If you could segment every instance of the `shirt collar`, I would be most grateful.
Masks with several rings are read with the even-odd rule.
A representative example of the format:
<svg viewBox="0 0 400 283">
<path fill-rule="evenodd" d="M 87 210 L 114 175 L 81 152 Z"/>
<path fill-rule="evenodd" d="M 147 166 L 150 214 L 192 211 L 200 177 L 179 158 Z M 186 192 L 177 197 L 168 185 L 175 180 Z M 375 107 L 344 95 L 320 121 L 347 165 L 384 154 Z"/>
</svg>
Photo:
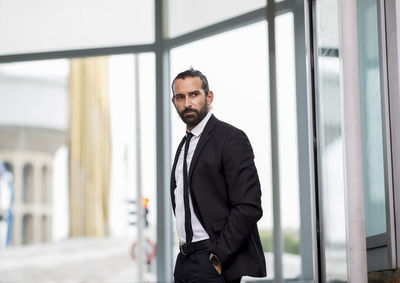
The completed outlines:
<svg viewBox="0 0 400 283">
<path fill-rule="evenodd" d="M 199 137 L 203 131 L 208 121 L 212 114 L 210 110 L 207 114 L 199 124 L 198 124 L 190 131 L 194 136 Z"/>
</svg>

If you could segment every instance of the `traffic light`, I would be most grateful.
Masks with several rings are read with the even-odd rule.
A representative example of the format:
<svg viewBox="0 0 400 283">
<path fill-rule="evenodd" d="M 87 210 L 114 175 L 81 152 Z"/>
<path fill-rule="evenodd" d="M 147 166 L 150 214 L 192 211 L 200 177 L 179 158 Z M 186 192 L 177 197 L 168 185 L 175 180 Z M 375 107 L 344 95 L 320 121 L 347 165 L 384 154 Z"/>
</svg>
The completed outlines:
<svg viewBox="0 0 400 283">
<path fill-rule="evenodd" d="M 138 225 L 137 224 L 137 217 L 138 215 L 137 206 L 136 200 L 127 200 L 128 206 L 129 204 L 128 214 L 130 215 L 128 224 L 132 226 Z M 149 199 L 147 198 L 142 198 L 141 203 L 143 210 L 144 226 L 147 227 L 149 226 L 148 217 L 148 205 Z"/>
<path fill-rule="evenodd" d="M 144 209 L 144 217 L 145 227 L 148 227 L 149 226 L 148 217 L 148 205 L 149 199 L 147 198 L 142 198 L 142 205 Z"/>
</svg>

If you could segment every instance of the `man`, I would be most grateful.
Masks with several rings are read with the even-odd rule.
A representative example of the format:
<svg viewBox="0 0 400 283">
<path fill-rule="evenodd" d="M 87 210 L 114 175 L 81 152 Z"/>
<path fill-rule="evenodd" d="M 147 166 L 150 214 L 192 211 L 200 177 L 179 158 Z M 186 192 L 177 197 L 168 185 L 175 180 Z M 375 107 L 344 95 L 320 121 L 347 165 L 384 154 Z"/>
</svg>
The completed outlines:
<svg viewBox="0 0 400 283">
<path fill-rule="evenodd" d="M 172 84 L 173 97 L 172 102 L 181 118 L 187 127 L 187 133 L 177 149 L 171 175 L 171 196 L 180 244 L 180 252 L 177 257 L 174 274 L 175 282 L 239 282 L 244 275 L 259 277 L 266 276 L 265 260 L 256 223 L 262 216 L 260 184 L 254 162 L 254 155 L 248 139 L 244 132 L 228 124 L 218 120 L 209 110 L 215 94 L 210 91 L 206 77 L 199 71 L 191 69 L 177 75 Z"/>
</svg>

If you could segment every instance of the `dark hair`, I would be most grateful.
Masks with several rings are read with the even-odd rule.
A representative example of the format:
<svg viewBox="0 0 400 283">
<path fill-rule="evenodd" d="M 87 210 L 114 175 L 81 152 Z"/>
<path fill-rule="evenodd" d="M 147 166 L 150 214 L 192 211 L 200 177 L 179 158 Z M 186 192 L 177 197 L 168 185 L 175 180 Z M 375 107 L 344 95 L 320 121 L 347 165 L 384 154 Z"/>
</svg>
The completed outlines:
<svg viewBox="0 0 400 283">
<path fill-rule="evenodd" d="M 176 80 L 179 79 L 184 79 L 188 77 L 198 77 L 201 79 L 202 83 L 202 88 L 205 92 L 207 95 L 209 91 L 208 79 L 200 72 L 201 71 L 195 70 L 191 67 L 191 68 L 178 74 L 174 79 L 171 86 L 173 93 L 173 86 Z"/>
</svg>

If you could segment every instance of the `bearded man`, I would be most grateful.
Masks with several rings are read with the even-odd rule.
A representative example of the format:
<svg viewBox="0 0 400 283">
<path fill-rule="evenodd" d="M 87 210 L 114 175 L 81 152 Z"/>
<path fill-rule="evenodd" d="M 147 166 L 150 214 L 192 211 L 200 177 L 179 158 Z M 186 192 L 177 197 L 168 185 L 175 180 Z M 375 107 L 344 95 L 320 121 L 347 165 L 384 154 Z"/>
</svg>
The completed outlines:
<svg viewBox="0 0 400 283">
<path fill-rule="evenodd" d="M 180 252 L 177 257 L 174 274 L 175 282 L 239 282 L 243 276 L 265 277 L 266 273 L 265 259 L 256 223 L 262 216 L 260 183 L 254 161 L 254 154 L 248 138 L 244 132 L 216 118 L 209 110 L 215 96 L 209 89 L 207 78 L 198 70 L 190 69 L 177 75 L 172 84 L 172 102 L 181 118 L 186 125 L 186 134 L 177 149 L 171 174 L 171 200 L 176 219 L 176 223 L 180 244 Z"/>
</svg>

